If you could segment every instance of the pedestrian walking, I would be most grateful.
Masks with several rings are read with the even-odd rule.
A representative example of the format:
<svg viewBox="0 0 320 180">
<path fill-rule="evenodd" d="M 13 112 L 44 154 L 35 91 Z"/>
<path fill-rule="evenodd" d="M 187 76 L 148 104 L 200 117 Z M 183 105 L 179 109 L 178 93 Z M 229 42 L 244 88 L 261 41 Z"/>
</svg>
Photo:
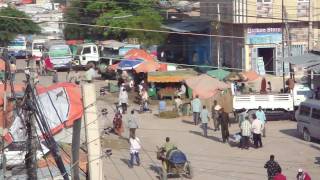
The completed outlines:
<svg viewBox="0 0 320 180">
<path fill-rule="evenodd" d="M 296 177 L 297 177 L 297 180 L 311 180 L 311 178 L 309 174 L 307 172 L 300 168 L 299 170 L 298 168 L 298 173 Z"/>
<path fill-rule="evenodd" d="M 256 118 L 258 117 L 254 114 L 252 114 L 253 121 L 252 124 L 253 139 L 255 147 L 256 148 L 262 147 L 261 133 L 263 129 L 263 125 L 261 121 Z"/>
<path fill-rule="evenodd" d="M 135 133 L 137 128 L 138 128 L 138 124 L 134 113 L 134 110 L 131 110 L 131 113 L 128 117 L 128 122 L 127 120 L 129 131 L 129 135 L 130 133 L 129 137 L 135 136 L 137 134 Z"/>
<path fill-rule="evenodd" d="M 128 96 L 128 94 L 125 88 L 121 91 L 120 90 L 119 97 L 119 105 L 120 105 L 122 109 L 122 113 L 125 114 L 127 110 Z"/>
<path fill-rule="evenodd" d="M 80 85 L 81 77 L 81 75 L 79 71 L 77 70 L 75 70 L 74 76 L 74 80 L 75 84 Z"/>
<path fill-rule="evenodd" d="M 221 108 L 219 112 L 220 113 L 219 116 L 219 120 L 221 123 L 221 130 L 223 143 L 226 143 L 224 142 L 228 141 L 229 136 L 229 132 L 228 128 L 230 121 L 229 122 L 229 117 L 228 112 L 227 114 L 224 110 L 224 108 Z"/>
<path fill-rule="evenodd" d="M 192 104 L 193 118 L 194 123 L 196 126 L 199 122 L 199 118 L 201 110 L 201 105 L 202 107 L 201 101 L 202 100 L 200 100 L 198 95 L 197 94 L 193 100 L 192 99 L 191 106 Z"/>
<path fill-rule="evenodd" d="M 120 136 L 121 136 L 121 134 L 123 131 L 123 127 L 122 116 L 120 110 L 117 108 L 115 116 L 113 120 L 113 129 L 115 133 L 116 134 Z"/>
<path fill-rule="evenodd" d="M 249 149 L 249 141 L 251 134 L 251 124 L 248 118 L 245 118 L 241 123 L 241 129 L 242 141 L 241 148 Z"/>
<path fill-rule="evenodd" d="M 91 82 L 95 79 L 93 78 L 96 78 L 97 74 L 96 73 L 96 69 L 95 71 L 94 65 L 90 65 L 92 66 L 89 66 L 87 71 L 85 73 L 85 80 L 89 83 L 93 83 Z"/>
<path fill-rule="evenodd" d="M 58 75 L 57 70 L 54 70 L 52 78 L 52 82 L 54 83 L 58 83 L 59 82 L 58 77 Z"/>
<path fill-rule="evenodd" d="M 274 155 L 270 155 L 270 160 L 266 162 L 266 164 L 264 166 L 265 169 L 266 167 L 267 171 L 268 180 L 273 180 L 273 178 L 277 175 L 275 174 L 281 173 L 281 168 L 279 164 L 273 159 L 275 159 Z"/>
<path fill-rule="evenodd" d="M 129 140 L 130 146 L 130 157 L 129 164 L 128 164 L 130 168 L 133 168 L 134 162 L 135 161 L 138 166 L 140 166 L 140 162 L 139 151 L 141 148 L 141 143 L 139 138 L 135 136 L 131 136 Z"/>
<path fill-rule="evenodd" d="M 209 120 L 209 113 L 207 109 L 206 110 L 206 106 L 203 106 L 203 108 L 200 114 L 201 121 L 202 125 L 201 123 L 203 130 L 205 138 L 206 137 L 207 137 L 208 122 Z"/>
<path fill-rule="evenodd" d="M 261 107 L 260 105 L 258 108 L 258 111 L 256 111 L 256 117 L 259 118 L 257 119 L 261 121 L 264 127 L 262 133 L 264 138 L 265 136 L 266 138 L 266 122 L 267 122 L 265 113 L 264 112 Z"/>
<path fill-rule="evenodd" d="M 219 114 L 219 109 L 220 111 L 221 107 L 217 102 L 218 101 L 214 100 L 211 110 L 211 114 L 212 112 L 211 116 L 213 121 L 214 129 L 214 131 L 220 130 Z"/>
<path fill-rule="evenodd" d="M 12 62 L 11 60 L 10 65 L 11 79 L 13 81 L 15 81 L 16 67 L 16 65 L 13 60 Z"/>
<path fill-rule="evenodd" d="M 286 180 L 286 176 L 282 174 L 282 173 L 280 168 L 280 172 L 275 175 L 273 179 L 274 180 Z"/>
</svg>

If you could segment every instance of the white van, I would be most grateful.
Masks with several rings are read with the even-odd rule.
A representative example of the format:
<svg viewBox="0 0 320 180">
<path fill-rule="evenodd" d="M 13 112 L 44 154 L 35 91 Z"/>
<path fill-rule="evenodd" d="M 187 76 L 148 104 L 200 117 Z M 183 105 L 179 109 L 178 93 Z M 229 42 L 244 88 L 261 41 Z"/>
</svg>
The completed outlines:
<svg viewBox="0 0 320 180">
<path fill-rule="evenodd" d="M 34 41 L 33 39 L 31 50 L 31 54 L 33 58 L 37 61 L 39 61 L 41 59 L 42 55 L 42 51 L 44 47 L 44 45 L 46 41 L 46 39 L 35 39 Z"/>
<path fill-rule="evenodd" d="M 295 117 L 297 121 L 297 130 L 302 137 L 306 141 L 311 141 L 312 138 L 320 139 L 320 100 L 310 99 L 300 103 L 300 105 L 298 109 L 295 113 Z"/>
<path fill-rule="evenodd" d="M 98 64 L 100 58 L 98 50 L 98 46 L 93 43 L 88 43 L 80 45 L 77 48 L 77 53 L 73 62 L 73 64 L 79 66 L 94 65 L 94 66 Z"/>
</svg>

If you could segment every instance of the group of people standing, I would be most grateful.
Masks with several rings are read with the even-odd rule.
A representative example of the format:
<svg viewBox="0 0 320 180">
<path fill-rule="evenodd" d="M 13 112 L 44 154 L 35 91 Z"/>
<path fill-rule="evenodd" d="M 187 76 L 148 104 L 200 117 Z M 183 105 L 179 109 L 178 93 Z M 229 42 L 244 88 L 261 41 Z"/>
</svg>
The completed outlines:
<svg viewBox="0 0 320 180">
<path fill-rule="evenodd" d="M 241 132 L 240 148 L 249 149 L 250 145 L 250 139 L 252 134 L 253 143 L 255 148 L 260 148 L 263 146 L 261 136 L 266 137 L 266 116 L 264 112 L 260 106 L 259 107 L 255 114 L 251 114 L 251 117 L 248 117 L 247 113 L 245 109 L 243 109 L 239 116 L 239 124 Z"/>
<path fill-rule="evenodd" d="M 222 142 L 224 143 L 228 141 L 229 135 L 229 130 L 228 128 L 230 125 L 229 115 L 224 110 L 220 105 L 218 105 L 217 101 L 214 101 L 214 103 L 211 109 L 211 118 L 213 119 L 214 131 L 219 131 L 221 126 Z M 198 95 L 196 95 L 194 99 L 193 99 L 191 103 L 193 114 L 193 120 L 195 125 L 198 125 L 201 120 L 201 125 L 203 130 L 204 136 L 207 137 L 208 121 L 209 123 L 210 117 L 209 112 L 206 106 L 202 106 L 201 100 L 200 100 Z"/>
</svg>

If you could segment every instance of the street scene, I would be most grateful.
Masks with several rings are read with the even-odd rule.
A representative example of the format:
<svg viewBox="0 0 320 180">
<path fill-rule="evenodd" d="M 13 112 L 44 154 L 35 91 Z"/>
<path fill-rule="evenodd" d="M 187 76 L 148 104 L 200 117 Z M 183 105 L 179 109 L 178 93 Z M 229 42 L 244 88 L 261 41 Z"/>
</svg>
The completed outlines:
<svg viewBox="0 0 320 180">
<path fill-rule="evenodd" d="M 134 0 L 86 1 L 79 0 L 67 1 L 39 1 L 17 0 L 0 2 L 0 179 L 95 179 L 117 180 L 176 179 L 255 180 L 259 179 L 274 180 L 320 180 L 320 34 L 320 2 L 307 0 L 233 0 L 227 1 L 209 0 L 158 0 L 154 1 Z"/>
</svg>

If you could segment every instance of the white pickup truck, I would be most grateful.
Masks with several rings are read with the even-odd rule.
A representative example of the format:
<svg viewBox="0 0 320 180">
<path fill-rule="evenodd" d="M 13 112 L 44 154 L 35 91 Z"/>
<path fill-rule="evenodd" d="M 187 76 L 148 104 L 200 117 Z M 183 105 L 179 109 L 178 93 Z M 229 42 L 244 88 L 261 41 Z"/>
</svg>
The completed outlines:
<svg viewBox="0 0 320 180">
<path fill-rule="evenodd" d="M 257 110 L 259 106 L 268 113 L 276 113 L 281 112 L 279 113 L 287 112 L 293 115 L 294 110 L 300 105 L 300 103 L 308 99 L 308 98 L 312 98 L 312 92 L 309 87 L 300 84 L 296 84 L 292 92 L 293 93 L 267 94 L 249 94 L 235 95 L 233 98 L 233 109 L 236 114 L 242 110 L 242 109 L 246 109 L 249 113 Z"/>
</svg>

